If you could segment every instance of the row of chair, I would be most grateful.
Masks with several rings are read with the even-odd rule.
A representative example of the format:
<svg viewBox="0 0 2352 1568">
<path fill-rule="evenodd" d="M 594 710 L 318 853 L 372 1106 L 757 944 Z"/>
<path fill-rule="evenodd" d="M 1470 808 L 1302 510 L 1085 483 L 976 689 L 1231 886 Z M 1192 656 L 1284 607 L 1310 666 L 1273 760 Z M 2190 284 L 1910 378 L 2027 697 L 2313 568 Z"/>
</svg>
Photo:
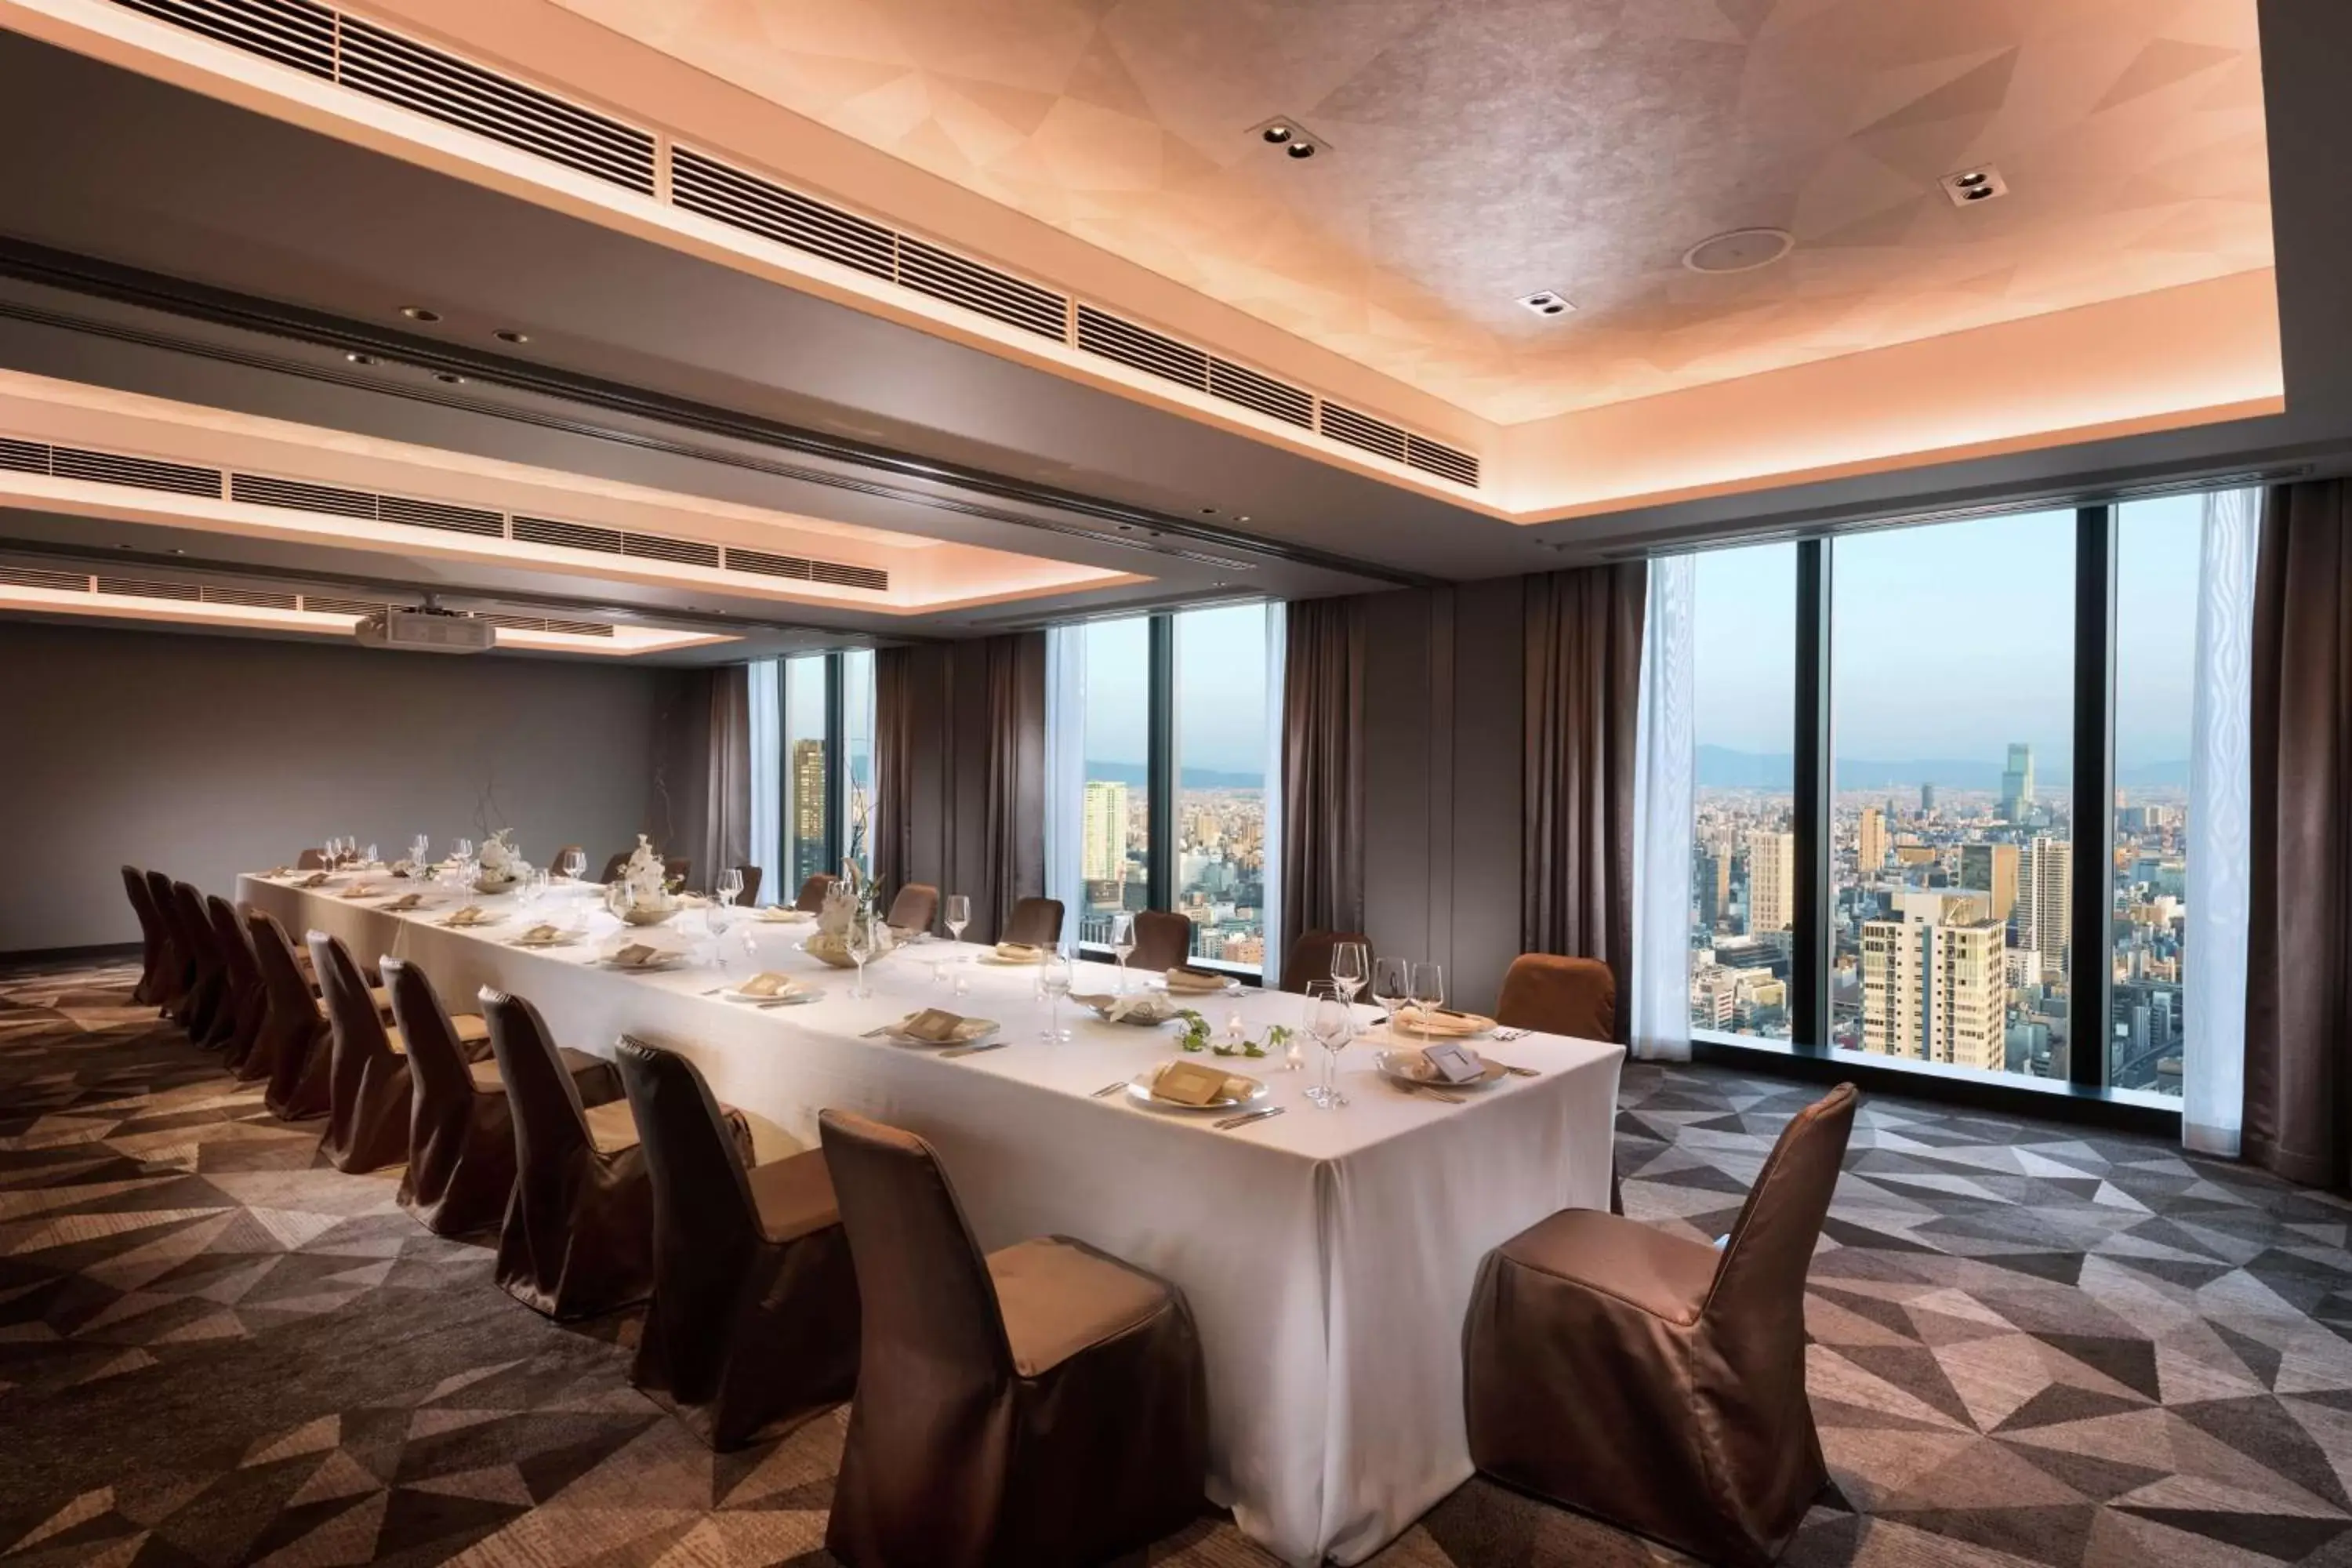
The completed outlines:
<svg viewBox="0 0 2352 1568">
<path fill-rule="evenodd" d="M 920 1138 L 842 1110 L 821 1113 L 822 1148 L 757 1165 L 744 1116 L 719 1103 L 686 1057 L 624 1036 L 611 1062 L 559 1046 L 530 1001 L 485 988 L 480 1016 L 452 1016 L 420 965 L 385 956 L 371 976 L 336 937 L 312 931 L 298 951 L 273 917 L 126 867 L 124 881 L 147 942 L 137 997 L 153 1003 L 249 1077 L 266 1057 L 277 1115 L 327 1119 L 320 1147 L 336 1168 L 357 1173 L 404 1163 L 398 1200 L 433 1232 L 457 1237 L 499 1227 L 497 1281 L 535 1310 L 567 1321 L 650 1301 L 631 1379 L 714 1448 L 779 1433 L 856 1394 L 827 1530 L 831 1551 L 854 1564 L 1094 1563 L 1180 1530 L 1202 1509 L 1206 1460 L 1206 1384 L 1191 1315 L 1174 1287 L 1078 1241 L 1050 1237 L 983 1254 L 935 1153 Z M 229 956 L 231 938 L 256 961 L 249 975 Z"/>
</svg>

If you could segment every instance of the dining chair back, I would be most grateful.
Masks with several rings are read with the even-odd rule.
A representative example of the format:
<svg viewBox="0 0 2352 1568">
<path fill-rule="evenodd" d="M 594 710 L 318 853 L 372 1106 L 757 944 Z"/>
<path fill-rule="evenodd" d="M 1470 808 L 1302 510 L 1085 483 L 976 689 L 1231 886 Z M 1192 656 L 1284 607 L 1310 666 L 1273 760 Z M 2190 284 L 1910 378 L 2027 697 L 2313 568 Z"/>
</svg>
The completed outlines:
<svg viewBox="0 0 2352 1568">
<path fill-rule="evenodd" d="M 761 866 L 746 865 L 738 868 L 742 877 L 743 885 L 735 901 L 737 907 L 747 909 L 755 907 L 763 880 L 763 873 Z"/>
<path fill-rule="evenodd" d="M 1615 1039 L 1616 982 L 1610 966 L 1595 959 L 1527 952 L 1513 960 L 1504 980 L 1495 1016 L 1499 1026 L 1603 1042 Z"/>
<path fill-rule="evenodd" d="M 1284 955 L 1281 985 L 1282 991 L 1304 994 L 1313 981 L 1330 981 L 1333 950 L 1344 942 L 1362 942 L 1370 952 L 1370 942 L 1362 933 L 1313 929 L 1303 931 Z"/>
<path fill-rule="evenodd" d="M 183 1022 L 194 1042 L 208 1047 L 221 1044 L 228 1024 L 226 967 L 199 891 L 189 883 L 174 881 L 171 886 L 173 913 L 183 944 L 192 960 L 192 984 Z"/>
<path fill-rule="evenodd" d="M 928 884 L 910 882 L 902 886 L 893 900 L 886 918 L 887 926 L 902 931 L 927 931 L 931 930 L 937 918 L 940 902 L 939 889 Z"/>
<path fill-rule="evenodd" d="M 184 1013 L 194 978 L 194 957 L 179 928 L 179 913 L 171 879 L 161 870 L 150 869 L 142 873 L 163 932 L 164 945 L 162 992 L 155 1003 L 173 1021 L 184 1023 Z"/>
<path fill-rule="evenodd" d="M 306 939 L 329 1021 L 328 1125 L 321 1141 L 321 1151 L 339 1170 L 360 1173 L 404 1163 L 407 1157 L 413 1097 L 410 1065 L 385 1027 L 375 994 L 341 940 L 315 928 Z"/>
<path fill-rule="evenodd" d="M 1192 958 L 1195 927 L 1190 917 L 1170 910 L 1146 910 L 1134 916 L 1136 946 L 1129 961 L 1130 967 L 1148 972 L 1158 972 L 1185 964 Z"/>
<path fill-rule="evenodd" d="M 142 974 L 132 992 L 133 1002 L 157 1006 L 163 1000 L 168 938 L 144 872 L 127 864 L 121 868 L 126 896 L 132 908 L 142 934 Z"/>
<path fill-rule="evenodd" d="M 1055 947 L 1062 941 L 1066 909 L 1060 900 L 1040 897 L 1020 899 L 1012 909 L 998 940 L 1047 949 Z"/>
<path fill-rule="evenodd" d="M 245 1061 L 257 1041 L 267 1002 L 250 935 L 236 907 L 215 894 L 205 897 L 206 915 L 224 969 L 224 1006 L 228 1022 L 226 1065 L 242 1079 Z"/>
<path fill-rule="evenodd" d="M 837 879 L 833 875 L 820 872 L 810 875 L 803 881 L 798 890 L 793 908 L 803 912 L 813 913 L 821 912 L 824 900 Z"/>
</svg>

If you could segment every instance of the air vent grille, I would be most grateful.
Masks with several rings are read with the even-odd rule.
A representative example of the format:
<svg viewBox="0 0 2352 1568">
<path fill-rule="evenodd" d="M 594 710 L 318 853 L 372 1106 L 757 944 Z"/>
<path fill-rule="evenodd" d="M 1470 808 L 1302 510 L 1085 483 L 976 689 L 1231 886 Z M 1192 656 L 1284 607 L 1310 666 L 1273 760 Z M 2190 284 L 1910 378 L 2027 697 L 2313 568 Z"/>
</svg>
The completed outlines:
<svg viewBox="0 0 2352 1568">
<path fill-rule="evenodd" d="M 102 595 L 182 601 L 201 601 L 203 590 L 195 584 L 158 580 L 100 575 L 96 580 L 96 592 Z"/>
<path fill-rule="evenodd" d="M 326 80 L 334 79 L 335 14 L 329 8 L 303 0 L 119 0 L 129 8 L 194 31 L 222 43 L 263 57 Z"/>
<path fill-rule="evenodd" d="M 48 471 L 49 447 L 45 444 L 9 438 L 0 438 L 0 470 L 45 474 Z"/>
<path fill-rule="evenodd" d="M 300 608 L 308 613 L 352 616 L 362 618 L 383 615 L 387 607 L 384 603 L 332 596 L 306 595 L 302 596 Z"/>
<path fill-rule="evenodd" d="M 889 584 L 887 573 L 878 569 L 822 562 L 812 562 L 811 576 L 814 581 L 829 584 L 878 591 L 887 591 Z"/>
<path fill-rule="evenodd" d="M 659 560 L 682 564 L 715 568 L 721 566 L 720 548 L 713 544 L 652 534 L 626 533 L 624 537 L 624 553 L 628 556 Z"/>
<path fill-rule="evenodd" d="M 230 499 L 237 502 L 368 520 L 376 518 L 376 497 L 371 493 L 309 482 L 241 474 L 232 475 Z"/>
<path fill-rule="evenodd" d="M 49 472 L 56 477 L 180 494 L 217 498 L 221 490 L 221 474 L 214 469 L 131 456 L 61 447 L 51 447 Z"/>
<path fill-rule="evenodd" d="M 377 515 L 382 521 L 487 537 L 504 537 L 505 515 L 497 511 L 391 496 L 377 497 Z"/>
<path fill-rule="evenodd" d="M 608 624 L 577 620 L 546 618 L 499 613 L 481 613 L 473 617 L 503 628 L 522 631 L 609 638 L 614 636 L 614 627 Z"/>
<path fill-rule="evenodd" d="M 205 602 L 256 608 L 292 611 L 299 607 L 299 596 L 292 593 L 223 586 L 205 585 L 201 592 Z"/>
<path fill-rule="evenodd" d="M 1407 458 L 1407 435 L 1401 427 L 1326 400 L 1321 404 L 1319 427 L 1322 434 L 1333 439 L 1402 462 Z"/>
<path fill-rule="evenodd" d="M 725 558 L 727 568 L 735 571 L 803 581 L 811 580 L 812 562 L 807 559 L 731 546 L 727 549 Z"/>
<path fill-rule="evenodd" d="M 651 134 L 346 15 L 341 24 L 338 79 L 350 88 L 649 196 L 656 191 L 654 139 Z"/>
<path fill-rule="evenodd" d="M 896 278 L 896 234 L 890 229 L 680 147 L 671 154 L 671 201 L 677 206 L 890 281 Z"/>
<path fill-rule="evenodd" d="M 89 593 L 91 587 L 91 578 L 86 574 L 73 574 L 41 569 L 0 565 L 0 584 L 68 593 Z"/>
<path fill-rule="evenodd" d="M 1406 461 L 1411 467 L 1475 488 L 1479 484 L 1480 468 L 1478 458 L 1411 434 L 1408 434 Z"/>
<path fill-rule="evenodd" d="M 1298 427 L 1311 429 L 1314 424 L 1314 397 L 1309 392 L 1220 359 L 1211 358 L 1209 392 L 1214 396 L 1246 406 Z"/>
<path fill-rule="evenodd" d="M 616 555 L 624 553 L 624 534 L 619 531 L 562 521 L 519 515 L 512 519 L 511 535 L 516 541 Z"/>
<path fill-rule="evenodd" d="M 1077 345 L 1084 350 L 1203 392 L 1208 389 L 1210 356 L 1202 350 L 1081 303 L 1077 310 Z"/>
<path fill-rule="evenodd" d="M 898 282 L 904 287 L 998 320 L 1009 325 L 1059 341 L 1066 341 L 1068 331 L 1068 302 L 1065 296 L 1018 279 L 1009 274 L 901 234 L 898 242 Z"/>
</svg>

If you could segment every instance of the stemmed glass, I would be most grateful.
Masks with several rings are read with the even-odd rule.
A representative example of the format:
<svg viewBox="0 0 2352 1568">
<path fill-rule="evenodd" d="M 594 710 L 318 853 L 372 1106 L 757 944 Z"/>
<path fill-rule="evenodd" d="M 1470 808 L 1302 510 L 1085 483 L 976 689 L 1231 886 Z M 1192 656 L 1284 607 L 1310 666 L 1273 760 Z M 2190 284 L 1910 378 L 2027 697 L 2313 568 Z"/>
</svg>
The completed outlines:
<svg viewBox="0 0 2352 1568">
<path fill-rule="evenodd" d="M 712 941 L 716 963 L 722 983 L 730 983 L 729 969 L 729 945 L 725 939 L 732 925 L 734 913 L 730 900 L 723 900 L 706 906 L 703 911 L 705 927 Z M 861 967 L 861 994 L 863 982 Z"/>
<path fill-rule="evenodd" d="M 1049 1000 L 1051 1008 L 1049 1027 L 1041 1034 L 1041 1038 L 1049 1043 L 1067 1041 L 1073 1037 L 1060 1024 L 1060 1003 L 1070 992 L 1073 977 L 1072 963 L 1066 946 L 1057 945 L 1044 958 L 1039 975 L 1040 986 Z"/>
<path fill-rule="evenodd" d="M 1374 1003 L 1383 1009 L 1392 1035 L 1398 1032 L 1401 1017 L 1399 1010 L 1411 997 L 1410 965 L 1402 958 L 1382 957 L 1375 960 L 1370 985 L 1370 994 Z"/>
<path fill-rule="evenodd" d="M 468 862 L 473 858 L 475 848 L 473 841 L 468 838 L 461 837 L 455 841 L 453 858 L 460 863 Z"/>
<path fill-rule="evenodd" d="M 1112 916 L 1110 945 L 1118 964 L 1118 993 L 1123 996 L 1128 991 L 1128 962 L 1137 947 L 1135 921 L 1132 912 L 1119 912 Z"/>
<path fill-rule="evenodd" d="M 1308 1030 L 1325 1049 L 1321 1088 L 1309 1098 L 1323 1110 L 1342 1109 L 1349 1102 L 1338 1088 L 1337 1067 L 1339 1056 L 1354 1034 L 1352 1005 L 1342 996 L 1313 996 L 1308 1005 Z"/>
<path fill-rule="evenodd" d="M 869 995 L 866 985 L 865 968 L 875 949 L 870 917 L 858 913 L 853 916 L 845 938 L 845 950 L 856 966 L 856 982 L 852 994 L 862 1001 Z"/>
<path fill-rule="evenodd" d="M 1446 995 L 1443 966 L 1434 962 L 1420 962 L 1412 965 L 1411 975 L 1411 990 L 1422 1025 L 1421 1034 L 1424 1039 L 1429 1037 L 1428 1022 L 1432 1015 L 1443 1009 Z"/>
<path fill-rule="evenodd" d="M 567 880 L 576 882 L 583 876 L 586 862 L 583 850 L 573 848 L 566 851 L 562 857 L 561 868 Z"/>
<path fill-rule="evenodd" d="M 951 940 L 961 943 L 961 934 L 971 920 L 971 908 L 968 895 L 949 895 L 946 900 L 944 922 L 950 932 Z"/>
<path fill-rule="evenodd" d="M 720 874 L 715 889 L 717 898 L 722 906 L 731 907 L 741 894 L 745 879 L 740 868 L 730 868 Z"/>
<path fill-rule="evenodd" d="M 546 871 L 533 868 L 521 880 L 517 892 L 518 900 L 522 910 L 529 910 L 537 905 L 549 889 L 550 879 Z"/>
<path fill-rule="evenodd" d="M 1364 942 L 1344 942 L 1334 945 L 1331 962 L 1331 979 L 1340 996 L 1350 1005 L 1367 982 L 1370 966 L 1369 950 Z"/>
</svg>

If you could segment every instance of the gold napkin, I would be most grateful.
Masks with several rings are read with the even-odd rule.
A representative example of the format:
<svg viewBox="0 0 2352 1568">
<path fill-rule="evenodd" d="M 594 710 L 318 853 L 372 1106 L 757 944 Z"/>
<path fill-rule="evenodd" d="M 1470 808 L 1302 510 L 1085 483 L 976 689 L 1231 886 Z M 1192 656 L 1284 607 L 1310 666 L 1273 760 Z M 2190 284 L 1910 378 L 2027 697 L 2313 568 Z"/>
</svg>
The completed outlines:
<svg viewBox="0 0 2352 1568">
<path fill-rule="evenodd" d="M 1007 942 L 997 943 L 994 951 L 995 956 L 1009 963 L 1027 963 L 1040 962 L 1044 956 L 1044 950 L 1034 945 Z"/>
<path fill-rule="evenodd" d="M 380 896 L 383 890 L 371 884 L 362 882 L 354 884 L 343 889 L 341 896 L 348 900 L 362 900 Z"/>
<path fill-rule="evenodd" d="M 790 976 L 772 972 L 763 972 L 750 978 L 740 989 L 740 994 L 764 998 L 786 995 L 797 989 L 797 983 Z"/>
<path fill-rule="evenodd" d="M 316 871 L 297 885 L 305 889 L 317 889 L 325 887 L 330 879 L 329 872 Z"/>
<path fill-rule="evenodd" d="M 386 902 L 382 908 L 390 911 L 404 911 L 416 909 L 423 901 L 422 894 L 412 891 Z M 457 923 L 453 918 L 452 924 Z"/>
<path fill-rule="evenodd" d="M 541 924 L 532 927 L 516 939 L 517 943 L 538 945 L 551 944 L 562 940 L 564 934 L 560 928 L 548 924 Z"/>
<path fill-rule="evenodd" d="M 1222 1099 L 1238 1100 L 1247 1098 L 1251 1086 L 1248 1080 L 1198 1063 L 1174 1060 L 1158 1068 L 1151 1082 L 1154 1097 L 1177 1104 L 1197 1107 L 1205 1106 Z"/>
<path fill-rule="evenodd" d="M 1202 994 L 1223 990 L 1227 982 L 1227 977 L 1218 973 L 1180 965 L 1166 971 L 1165 980 L 1170 991 Z"/>
<path fill-rule="evenodd" d="M 452 928 L 465 928 L 483 923 L 487 918 L 486 912 L 478 906 L 468 905 L 450 914 L 443 923 Z M 416 895 L 411 894 L 404 896 L 413 900 Z"/>
<path fill-rule="evenodd" d="M 616 966 L 627 968 L 640 967 L 663 955 L 660 949 L 643 944 L 633 943 L 617 951 L 612 955 L 611 962 Z"/>
<path fill-rule="evenodd" d="M 958 1029 L 966 1022 L 961 1015 L 942 1009 L 927 1008 L 902 1020 L 898 1032 L 906 1037 L 929 1043 L 944 1043 L 957 1037 Z"/>
<path fill-rule="evenodd" d="M 1481 1016 L 1447 1009 L 1424 1010 L 1418 1008 L 1401 1009 L 1391 1024 L 1397 1032 L 1407 1037 L 1425 1037 L 1441 1038 L 1465 1037 L 1494 1026 L 1494 1020 Z"/>
</svg>

